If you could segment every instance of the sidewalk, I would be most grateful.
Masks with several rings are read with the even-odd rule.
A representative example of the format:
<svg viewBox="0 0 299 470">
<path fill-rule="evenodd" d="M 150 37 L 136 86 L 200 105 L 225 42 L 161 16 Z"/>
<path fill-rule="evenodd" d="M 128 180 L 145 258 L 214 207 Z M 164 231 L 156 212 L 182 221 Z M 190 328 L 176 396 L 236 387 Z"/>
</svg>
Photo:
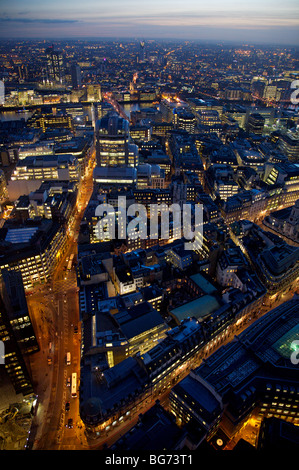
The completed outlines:
<svg viewBox="0 0 299 470">
<path fill-rule="evenodd" d="M 38 448 L 38 443 L 42 437 L 43 433 L 43 428 L 47 421 L 47 413 L 50 399 L 53 374 L 53 360 L 51 366 L 48 363 L 48 346 L 50 341 L 54 342 L 52 338 L 53 331 L 51 331 L 52 319 L 52 313 L 50 308 L 43 305 L 42 311 L 44 312 L 43 317 L 37 314 L 40 312 L 33 308 L 32 303 L 36 301 L 33 296 L 28 303 L 30 306 L 30 314 L 35 316 L 35 319 L 38 330 L 37 334 L 40 347 L 40 351 L 29 357 L 30 367 L 31 367 L 32 377 L 35 393 L 37 396 L 36 412 L 32 422 L 32 430 L 34 437 L 34 442 L 31 441 L 32 449 Z M 42 322 L 41 318 L 45 318 Z M 51 354 L 52 358 L 53 359 L 53 354 Z"/>
</svg>

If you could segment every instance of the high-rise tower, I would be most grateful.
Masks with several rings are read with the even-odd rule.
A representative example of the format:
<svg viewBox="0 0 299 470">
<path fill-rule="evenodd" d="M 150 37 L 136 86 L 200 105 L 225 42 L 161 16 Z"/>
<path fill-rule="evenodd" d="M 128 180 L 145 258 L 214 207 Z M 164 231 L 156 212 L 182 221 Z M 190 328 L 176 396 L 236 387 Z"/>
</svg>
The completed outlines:
<svg viewBox="0 0 299 470">
<path fill-rule="evenodd" d="M 98 121 L 96 127 L 96 136 L 97 166 L 127 166 L 134 167 L 137 165 L 138 151 L 138 147 L 130 142 L 129 124 L 128 121 L 116 115 L 107 115 Z"/>
<path fill-rule="evenodd" d="M 23 286 L 21 273 L 13 271 L 9 271 L 3 270 L 0 285 L 0 339 L 4 344 L 4 361 L 5 369 L 13 385 L 16 392 L 25 395 L 33 393 L 32 381 L 23 356 L 36 352 L 39 348 L 32 324 L 29 315 Z"/>
<path fill-rule="evenodd" d="M 79 89 L 81 86 L 81 69 L 79 65 L 77 64 L 72 64 L 71 69 L 71 73 L 72 85 L 74 89 Z"/>
<path fill-rule="evenodd" d="M 54 46 L 52 46 L 46 49 L 46 70 L 47 82 L 51 84 L 62 84 L 64 80 L 64 74 L 65 76 L 64 70 L 63 57 L 61 52 L 54 49 Z"/>
<path fill-rule="evenodd" d="M 140 45 L 138 59 L 138 61 L 139 63 L 143 63 L 145 61 L 146 57 L 145 47 L 145 43 L 146 42 L 142 41 L 141 40 Z"/>
</svg>

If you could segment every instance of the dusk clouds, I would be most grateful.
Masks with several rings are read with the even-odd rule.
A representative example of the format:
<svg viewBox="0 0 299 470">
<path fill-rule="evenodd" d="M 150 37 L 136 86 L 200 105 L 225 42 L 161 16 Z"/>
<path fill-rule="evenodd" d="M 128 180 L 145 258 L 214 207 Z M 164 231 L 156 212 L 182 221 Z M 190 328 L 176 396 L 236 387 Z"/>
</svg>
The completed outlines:
<svg viewBox="0 0 299 470">
<path fill-rule="evenodd" d="M 0 16 L 1 37 L 47 37 L 51 38 L 76 37 L 117 37 L 172 38 L 199 39 L 260 41 L 287 44 L 299 44 L 299 6 L 297 0 L 288 0 L 283 3 L 277 0 L 228 1 L 212 0 L 206 2 L 202 0 L 187 0 L 183 2 L 176 0 L 153 0 L 149 2 L 112 0 L 108 1 L 98 0 L 88 0 L 84 2 L 76 0 L 67 0 L 63 2 L 56 0 L 42 2 L 35 0 L 28 0 L 24 9 L 24 2 L 20 0 L 1 1 L 2 8 Z"/>
</svg>

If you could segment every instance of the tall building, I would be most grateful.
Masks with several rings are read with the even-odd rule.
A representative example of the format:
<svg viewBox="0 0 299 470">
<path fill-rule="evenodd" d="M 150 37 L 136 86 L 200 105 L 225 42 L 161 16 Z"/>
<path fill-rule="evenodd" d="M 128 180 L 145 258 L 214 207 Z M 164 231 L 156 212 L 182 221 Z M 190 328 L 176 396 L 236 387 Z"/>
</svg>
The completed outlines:
<svg viewBox="0 0 299 470">
<path fill-rule="evenodd" d="M 81 69 L 79 65 L 77 64 L 72 64 L 71 68 L 71 72 L 72 86 L 74 89 L 79 89 L 81 86 Z"/>
<path fill-rule="evenodd" d="M 22 274 L 23 284 L 25 288 L 32 288 L 35 284 L 46 281 L 49 277 L 55 265 L 65 248 L 66 240 L 66 232 L 64 226 L 59 222 L 40 217 L 33 220 L 35 225 L 32 225 L 32 220 L 20 223 L 16 221 L 7 220 L 5 224 L 0 230 L 0 269 L 2 273 L 5 270 L 20 272 Z"/>
<path fill-rule="evenodd" d="M 186 130 L 188 132 L 192 134 L 194 134 L 196 126 L 196 117 L 190 112 L 185 109 L 181 108 L 175 108 L 174 112 L 173 113 L 173 121 L 175 128 Z"/>
<path fill-rule="evenodd" d="M 60 51 L 56 51 L 52 45 L 51 47 L 47 48 L 46 53 L 46 78 L 48 83 L 53 84 L 62 84 L 64 77 L 64 65 L 62 53 Z"/>
<path fill-rule="evenodd" d="M 28 69 L 27 65 L 26 65 L 23 64 L 18 66 L 18 71 L 19 79 L 24 80 L 28 79 Z"/>
<path fill-rule="evenodd" d="M 141 41 L 139 46 L 139 50 L 138 61 L 139 63 L 143 63 L 144 62 L 146 57 L 145 48 L 145 42 L 143 41 Z"/>
<path fill-rule="evenodd" d="M 96 129 L 96 141 L 97 163 L 98 166 L 125 166 L 136 167 L 138 158 L 138 147 L 135 145 L 130 143 L 129 122 L 126 120 L 116 115 L 111 115 L 104 117 L 97 122 Z"/>
<path fill-rule="evenodd" d="M 33 388 L 29 372 L 25 363 L 24 356 L 38 350 L 38 345 L 30 318 L 28 313 L 21 273 L 4 271 L 2 274 L 0 289 L 0 340 L 3 341 L 5 353 L 4 357 L 5 369 L 16 392 L 26 395 L 33 393 Z"/>
</svg>

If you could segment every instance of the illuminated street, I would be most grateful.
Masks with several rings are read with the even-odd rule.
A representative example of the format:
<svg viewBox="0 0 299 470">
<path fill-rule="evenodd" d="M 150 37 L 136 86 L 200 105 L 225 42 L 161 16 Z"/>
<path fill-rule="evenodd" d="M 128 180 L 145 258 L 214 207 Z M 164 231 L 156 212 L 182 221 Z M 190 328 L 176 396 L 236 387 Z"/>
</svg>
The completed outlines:
<svg viewBox="0 0 299 470">
<path fill-rule="evenodd" d="M 36 449 L 50 448 L 54 449 L 63 448 L 77 448 L 84 440 L 84 435 L 78 427 L 80 423 L 78 403 L 78 398 L 72 398 L 66 381 L 75 370 L 80 378 L 80 345 L 81 337 L 77 293 L 77 283 L 74 264 L 70 272 L 66 270 L 67 260 L 72 252 L 76 253 L 74 240 L 80 225 L 82 213 L 89 199 L 92 189 L 92 166 L 83 184 L 77 205 L 81 210 L 76 213 L 73 223 L 69 229 L 69 241 L 67 251 L 61 256 L 53 274 L 51 282 L 44 286 L 37 287 L 27 295 L 28 306 L 40 333 L 39 339 L 41 350 L 33 359 L 31 366 L 33 374 L 37 381 L 39 393 L 37 417 L 36 439 L 32 445 Z M 71 366 L 66 365 L 66 353 L 71 352 L 72 359 Z M 74 425 L 72 429 L 65 428 L 69 419 L 73 419 Z M 65 404 L 68 400 L 71 404 L 70 410 L 65 413 Z M 79 333 L 74 334 L 74 328 L 77 324 Z M 51 357 L 51 364 L 48 364 L 48 357 Z M 48 349 L 51 342 L 51 351 Z"/>
</svg>

